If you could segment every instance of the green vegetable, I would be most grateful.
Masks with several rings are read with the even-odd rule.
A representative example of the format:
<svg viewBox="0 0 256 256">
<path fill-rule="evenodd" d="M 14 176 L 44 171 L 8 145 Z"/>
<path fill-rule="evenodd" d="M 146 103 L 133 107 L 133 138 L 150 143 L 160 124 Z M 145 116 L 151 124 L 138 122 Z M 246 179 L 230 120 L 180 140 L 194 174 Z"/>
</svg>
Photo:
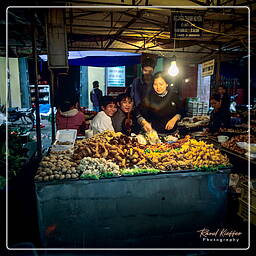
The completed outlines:
<svg viewBox="0 0 256 256">
<path fill-rule="evenodd" d="M 91 179 L 98 180 L 100 177 L 98 175 L 92 174 L 83 174 L 79 177 L 82 179 Z"/>
<path fill-rule="evenodd" d="M 100 176 L 100 178 L 110 178 L 115 176 L 115 174 L 111 172 L 104 172 L 106 173 L 101 173 Z"/>
<path fill-rule="evenodd" d="M 160 172 L 160 170 L 154 169 L 138 169 L 134 168 L 136 169 L 125 169 L 121 171 L 121 174 L 124 175 L 132 175 L 130 176 L 141 174 L 156 174 Z"/>
</svg>

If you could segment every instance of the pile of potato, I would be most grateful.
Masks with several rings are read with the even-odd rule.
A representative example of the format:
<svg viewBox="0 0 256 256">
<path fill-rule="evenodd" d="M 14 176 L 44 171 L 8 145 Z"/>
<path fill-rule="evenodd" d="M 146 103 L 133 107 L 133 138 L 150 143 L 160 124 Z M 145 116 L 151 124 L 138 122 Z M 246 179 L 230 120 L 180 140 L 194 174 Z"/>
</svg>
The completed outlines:
<svg viewBox="0 0 256 256">
<path fill-rule="evenodd" d="M 43 157 L 43 158 L 37 171 L 35 178 L 36 181 L 48 181 L 55 180 L 70 179 L 74 179 L 79 178 L 80 174 L 80 170 L 77 170 L 78 163 L 73 160 L 71 156 L 65 155 L 59 155 L 51 154 L 51 155 Z"/>
</svg>

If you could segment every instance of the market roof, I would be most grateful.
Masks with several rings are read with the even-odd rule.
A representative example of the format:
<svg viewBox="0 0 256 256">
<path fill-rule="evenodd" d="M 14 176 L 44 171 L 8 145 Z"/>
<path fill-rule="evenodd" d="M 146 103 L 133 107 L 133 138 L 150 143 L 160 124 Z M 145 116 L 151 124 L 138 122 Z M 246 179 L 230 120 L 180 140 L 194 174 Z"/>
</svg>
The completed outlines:
<svg viewBox="0 0 256 256">
<path fill-rule="evenodd" d="M 69 50 L 81 50 L 122 51 L 140 53 L 151 53 L 168 57 L 173 54 L 174 44 L 174 35 L 171 28 L 171 16 L 175 14 L 181 15 L 192 14 L 203 16 L 202 33 L 200 38 L 175 38 L 175 53 L 177 57 L 185 61 L 198 62 L 206 60 L 219 53 L 227 59 L 238 58 L 248 55 L 248 8 L 237 6 L 246 5 L 250 7 L 251 23 L 251 54 L 255 54 L 256 32 L 253 27 L 256 22 L 255 14 L 256 2 L 240 0 L 234 1 L 221 0 L 216 2 L 220 5 L 226 6 L 235 3 L 237 8 L 214 8 L 214 1 L 184 0 L 179 1 L 139 0 L 123 0 L 117 1 L 106 0 L 96 1 L 90 0 L 86 1 L 82 0 L 66 1 L 55 0 L 50 3 L 30 0 L 25 2 L 35 7 L 36 19 L 32 22 L 32 9 L 26 8 L 8 8 L 8 15 L 9 55 L 20 56 L 30 56 L 32 48 L 31 24 L 35 22 L 38 32 L 37 49 L 40 54 L 46 54 L 45 16 L 48 10 L 47 8 L 39 9 L 35 5 L 65 6 L 65 17 Z M 4 55 L 5 41 L 0 39 L 0 55 Z M 13 1 L 13 6 L 22 5 L 21 1 Z M 2 26 L 6 21 L 2 20 L 0 24 Z M 139 7 L 132 7 L 127 5 L 136 5 Z M 176 7 L 183 6 L 183 8 Z"/>
</svg>

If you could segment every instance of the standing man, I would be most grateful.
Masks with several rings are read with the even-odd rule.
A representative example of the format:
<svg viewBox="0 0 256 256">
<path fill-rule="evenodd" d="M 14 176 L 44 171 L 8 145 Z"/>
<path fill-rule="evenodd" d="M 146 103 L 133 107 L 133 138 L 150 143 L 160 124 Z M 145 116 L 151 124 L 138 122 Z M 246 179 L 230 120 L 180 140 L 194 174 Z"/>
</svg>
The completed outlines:
<svg viewBox="0 0 256 256">
<path fill-rule="evenodd" d="M 90 99 L 93 104 L 93 110 L 97 112 L 101 111 L 100 110 L 100 101 L 102 97 L 102 92 L 99 88 L 99 83 L 98 81 L 94 81 L 93 84 L 93 88 L 91 92 L 90 93 Z"/>
<path fill-rule="evenodd" d="M 131 97 L 134 99 L 135 107 L 138 107 L 145 96 L 148 90 L 152 87 L 153 81 L 153 73 L 155 65 L 155 61 L 153 59 L 147 58 L 146 58 L 144 62 L 142 64 L 142 77 L 138 77 L 134 79 L 133 83 L 131 84 L 130 89 Z"/>
<path fill-rule="evenodd" d="M 152 58 L 147 58 L 143 61 L 142 66 L 142 77 L 139 77 L 135 78 L 129 89 L 130 89 L 130 93 L 135 105 L 135 115 L 139 124 L 142 126 L 145 131 L 151 131 L 152 129 L 151 124 L 146 121 L 141 115 L 141 108 L 140 110 L 143 101 L 150 92 L 152 90 L 153 84 L 153 73 L 155 66 L 155 62 Z"/>
</svg>

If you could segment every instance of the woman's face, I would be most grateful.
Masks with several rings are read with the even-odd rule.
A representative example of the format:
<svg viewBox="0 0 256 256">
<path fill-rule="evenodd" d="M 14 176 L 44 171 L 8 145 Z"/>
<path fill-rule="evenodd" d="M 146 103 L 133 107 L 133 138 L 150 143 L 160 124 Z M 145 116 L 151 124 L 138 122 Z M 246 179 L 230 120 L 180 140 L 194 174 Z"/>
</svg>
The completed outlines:
<svg viewBox="0 0 256 256">
<path fill-rule="evenodd" d="M 212 107 L 216 110 L 218 110 L 220 108 L 221 104 L 222 103 L 214 99 L 213 98 L 210 102 Z"/>
<path fill-rule="evenodd" d="M 153 87 L 155 91 L 157 94 L 161 94 L 167 91 L 167 87 L 168 85 L 163 78 L 159 77 L 155 79 L 154 80 Z"/>
<path fill-rule="evenodd" d="M 128 113 L 131 112 L 131 111 L 133 107 L 133 100 L 132 102 L 131 98 L 125 98 L 121 100 L 120 104 L 120 108 L 124 113 Z"/>
</svg>

